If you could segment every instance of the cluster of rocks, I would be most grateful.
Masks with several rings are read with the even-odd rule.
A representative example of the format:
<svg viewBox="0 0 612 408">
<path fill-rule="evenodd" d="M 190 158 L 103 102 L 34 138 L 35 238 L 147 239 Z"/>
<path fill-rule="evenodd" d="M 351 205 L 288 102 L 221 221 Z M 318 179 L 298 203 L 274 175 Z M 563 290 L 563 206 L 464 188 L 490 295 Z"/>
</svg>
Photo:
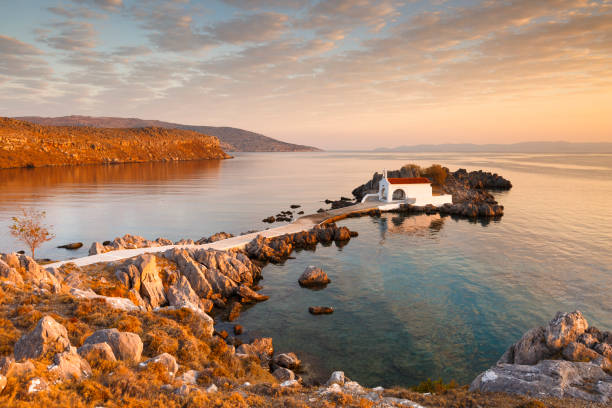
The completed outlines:
<svg viewBox="0 0 612 408">
<path fill-rule="evenodd" d="M 234 235 L 226 232 L 220 232 L 208 237 L 203 237 L 196 241 L 189 239 L 184 239 L 174 242 L 172 240 L 165 238 L 158 238 L 152 241 L 140 236 L 130 234 L 126 234 L 122 237 L 116 237 L 113 241 L 93 242 L 89 250 L 89 255 L 94 255 L 117 250 L 143 248 L 150 247 L 158 247 L 172 245 L 201 245 L 218 241 L 234 237 Z"/>
<path fill-rule="evenodd" d="M 278 263 L 283 262 L 291 253 L 295 249 L 311 249 L 318 243 L 324 244 L 334 242 L 340 243 L 349 241 L 351 237 L 357 236 L 356 232 L 350 230 L 346 227 L 339 227 L 334 223 L 329 223 L 324 225 L 317 225 L 313 229 L 292 234 L 286 234 L 278 237 L 268 238 L 259 235 L 246 245 L 245 249 L 249 257 L 260 261 Z"/>
<path fill-rule="evenodd" d="M 55 270 L 50 271 L 42 267 L 32 258 L 26 255 L 18 253 L 9 253 L 7 254 L 0 254 L 0 277 L 4 278 L 7 282 L 18 285 L 29 284 L 35 288 L 41 290 L 45 290 L 54 292 L 58 292 L 61 287 L 62 276 L 58 274 Z"/>
<path fill-rule="evenodd" d="M 418 213 L 433 214 L 448 215 L 467 218 L 491 218 L 503 216 L 504 211 L 504 206 L 496 203 L 490 203 L 482 202 L 480 203 L 466 202 L 461 203 L 447 204 L 437 207 L 432 205 L 422 206 L 417 206 L 409 204 L 401 204 L 399 209 L 394 211 L 399 213 L 412 214 L 420 214 Z"/>
<path fill-rule="evenodd" d="M 116 329 L 108 329 L 98 330 L 85 339 L 84 343 L 79 349 L 71 345 L 66 328 L 50 316 L 43 316 L 32 331 L 21 336 L 14 347 L 13 357 L 9 356 L 3 358 L 0 364 L 0 376 L 7 376 L 26 377 L 35 370 L 32 361 L 51 355 L 53 363 L 46 368 L 50 375 L 46 378 L 38 377 L 31 378 L 28 388 L 29 392 L 39 392 L 48 389 L 50 378 L 61 381 L 77 380 L 91 376 L 92 372 L 90 364 L 96 361 L 104 360 L 111 361 L 121 360 L 131 363 L 140 361 L 143 349 L 143 344 L 138 334 L 127 332 L 121 332 Z M 170 356 L 174 367 L 178 368 L 175 359 Z"/>
<path fill-rule="evenodd" d="M 266 223 L 283 222 L 293 222 L 295 214 L 300 215 L 304 214 L 304 211 L 300 211 L 296 212 L 295 209 L 300 207 L 300 205 L 295 204 L 290 206 L 291 210 L 285 210 L 281 211 L 274 216 L 270 216 L 263 219 L 262 222 Z"/>
<path fill-rule="evenodd" d="M 417 403 L 408 399 L 399 398 L 384 396 L 385 389 L 382 387 L 377 387 L 370 389 L 365 388 L 355 381 L 350 380 L 343 371 L 336 371 L 331 374 L 329 379 L 323 386 L 319 387 L 316 393 L 319 397 L 329 397 L 334 395 L 345 394 L 359 398 L 363 398 L 370 401 L 375 404 L 374 406 L 382 408 L 391 407 L 396 407 L 425 408 Z"/>
<path fill-rule="evenodd" d="M 450 174 L 455 180 L 468 183 L 471 188 L 483 190 L 485 189 L 492 190 L 508 190 L 512 188 L 512 184 L 510 181 L 495 173 L 485 172 L 481 170 L 469 172 L 464 169 L 460 169 L 454 172 L 450 172 Z"/>
<path fill-rule="evenodd" d="M 347 207 L 356 204 L 356 201 L 353 199 L 345 197 L 342 197 L 338 200 L 334 200 L 326 199 L 325 202 L 327 204 L 331 204 L 331 209 L 335 209 Z"/>
<path fill-rule="evenodd" d="M 479 375 L 471 384 L 470 390 L 485 392 L 501 392 L 555 397 L 559 398 L 570 397 L 604 403 L 612 401 L 612 332 L 601 331 L 594 327 L 590 327 L 580 311 L 569 313 L 558 313 L 547 325 L 531 329 L 516 343 L 511 346 L 493 367 Z"/>
</svg>

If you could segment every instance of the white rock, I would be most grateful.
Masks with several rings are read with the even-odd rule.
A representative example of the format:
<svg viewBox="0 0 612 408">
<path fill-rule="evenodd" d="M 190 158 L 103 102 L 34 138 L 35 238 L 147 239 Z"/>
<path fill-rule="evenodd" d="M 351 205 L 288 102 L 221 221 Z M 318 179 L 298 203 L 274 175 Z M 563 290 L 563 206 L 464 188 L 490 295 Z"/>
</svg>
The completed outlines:
<svg viewBox="0 0 612 408">
<path fill-rule="evenodd" d="M 351 382 L 346 382 L 344 385 L 344 390 L 350 393 L 357 394 L 364 394 L 365 392 L 364 388 L 361 385 L 354 381 L 349 381 Z"/>
<path fill-rule="evenodd" d="M 211 384 L 207 389 L 206 387 L 206 392 L 209 393 L 214 393 L 218 392 L 218 389 L 216 385 L 215 384 Z"/>
<path fill-rule="evenodd" d="M 345 375 L 343 371 L 336 371 L 331 374 L 330 378 L 327 382 L 326 385 L 330 385 L 335 384 L 344 385 L 345 381 Z"/>
<path fill-rule="evenodd" d="M 46 381 L 42 378 L 36 377 L 31 380 L 29 385 L 28 388 L 28 393 L 35 393 L 47 390 L 48 389 L 48 385 Z"/>
<path fill-rule="evenodd" d="M 294 386 L 298 384 L 298 381 L 296 380 L 289 380 L 280 384 L 281 387 L 289 387 Z"/>
<path fill-rule="evenodd" d="M 101 299 L 105 300 L 107 304 L 113 308 L 126 311 L 137 311 L 141 310 L 141 307 L 135 305 L 130 299 L 119 297 L 109 297 L 98 295 L 91 289 L 87 290 L 83 290 L 75 288 L 71 288 L 70 293 L 77 298 L 94 299 Z"/>
<path fill-rule="evenodd" d="M 198 376 L 198 372 L 195 370 L 189 370 L 185 372 L 179 378 L 179 380 L 183 381 L 184 383 L 193 385 L 197 383 L 196 382 Z"/>
</svg>

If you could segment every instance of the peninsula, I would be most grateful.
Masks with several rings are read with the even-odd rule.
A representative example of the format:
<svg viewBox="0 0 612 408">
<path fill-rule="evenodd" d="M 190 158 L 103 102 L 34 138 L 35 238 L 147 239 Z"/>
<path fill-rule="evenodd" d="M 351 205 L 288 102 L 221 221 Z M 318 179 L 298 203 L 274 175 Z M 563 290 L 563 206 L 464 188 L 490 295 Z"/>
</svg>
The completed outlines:
<svg viewBox="0 0 612 408">
<path fill-rule="evenodd" d="M 221 127 L 179 124 L 154 120 L 146 120 L 135 118 L 105 117 L 97 117 L 72 115 L 60 117 L 45 117 L 31 116 L 14 118 L 37 124 L 57 126 L 77 126 L 111 128 L 135 128 L 154 127 L 158 128 L 191 130 L 203 134 L 217 137 L 225 151 L 248 152 L 308 152 L 321 151 L 318 148 L 284 142 L 261 134 L 233 127 Z"/>
<path fill-rule="evenodd" d="M 208 136 L 189 130 L 155 128 L 115 129 L 86 127 L 44 126 L 8 118 L 0 118 L 0 168 L 33 167 L 91 164 L 109 164 L 138 162 L 213 159 L 224 159 L 231 158 L 223 150 L 218 139 L 213 136 Z"/>
</svg>

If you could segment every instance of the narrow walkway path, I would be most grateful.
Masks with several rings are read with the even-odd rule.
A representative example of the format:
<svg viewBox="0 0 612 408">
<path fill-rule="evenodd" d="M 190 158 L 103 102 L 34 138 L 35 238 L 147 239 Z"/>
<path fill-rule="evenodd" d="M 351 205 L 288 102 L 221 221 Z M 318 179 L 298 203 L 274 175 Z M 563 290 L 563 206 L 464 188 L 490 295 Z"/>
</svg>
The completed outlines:
<svg viewBox="0 0 612 408">
<path fill-rule="evenodd" d="M 315 226 L 327 222 L 335 221 L 346 217 L 351 214 L 362 213 L 379 208 L 381 203 L 376 201 L 357 204 L 349 207 L 330 210 L 325 212 L 303 216 L 288 224 L 248 234 L 217 241 L 213 243 L 198 245 L 172 245 L 120 250 L 112 251 L 100 254 L 62 261 L 44 265 L 47 268 L 56 268 L 68 263 L 73 263 L 78 266 L 84 266 L 102 262 L 108 262 L 121 260 L 147 253 L 156 253 L 175 248 L 196 249 L 206 249 L 225 250 L 243 247 L 259 235 L 269 238 L 310 230 Z"/>
</svg>

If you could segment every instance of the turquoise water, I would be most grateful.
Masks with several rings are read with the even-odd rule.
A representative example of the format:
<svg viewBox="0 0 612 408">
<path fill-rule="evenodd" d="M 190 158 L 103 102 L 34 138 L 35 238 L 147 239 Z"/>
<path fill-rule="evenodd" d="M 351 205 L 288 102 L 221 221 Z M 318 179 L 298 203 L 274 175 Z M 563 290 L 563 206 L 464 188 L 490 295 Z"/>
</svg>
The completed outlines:
<svg viewBox="0 0 612 408">
<path fill-rule="evenodd" d="M 222 230 L 235 233 L 268 226 L 260 221 L 296 202 L 309 213 L 324 205 L 321 200 L 350 194 L 352 188 L 368 179 L 374 171 L 411 162 L 496 171 L 513 181 L 514 189 L 496 195 L 507 211 L 500 221 L 486 223 L 431 216 L 401 217 L 389 213 L 380 218 L 349 219 L 341 223 L 361 234 L 342 248 L 332 245 L 298 253 L 284 264 L 265 267 L 262 292 L 271 298 L 243 312 L 237 323 L 245 326 L 244 340 L 261 335 L 272 336 L 278 351 L 295 351 L 306 361 L 313 376 L 326 377 L 331 370 L 343 369 L 348 376 L 367 385 L 411 385 L 429 377 L 468 383 L 478 372 L 491 365 L 523 332 L 550 319 L 557 310 L 582 309 L 591 324 L 612 330 L 612 155 L 452 154 L 329 153 L 275 154 L 242 154 L 229 161 L 106 166 L 0 171 L 0 231 L 7 231 L 8 220 L 20 205 L 45 209 L 58 237 L 41 249 L 40 256 L 62 259 L 87 253 L 85 248 L 76 253 L 53 248 L 61 243 L 110 239 L 128 232 L 148 237 L 197 238 Z M 296 279 L 308 264 L 322 266 L 333 281 L 325 290 L 316 291 L 300 288 Z M 329 305 L 337 309 L 332 316 L 311 316 L 306 309 L 311 305 Z M 0 251 L 14 250 L 19 247 L 7 233 L 0 236 Z"/>
</svg>

